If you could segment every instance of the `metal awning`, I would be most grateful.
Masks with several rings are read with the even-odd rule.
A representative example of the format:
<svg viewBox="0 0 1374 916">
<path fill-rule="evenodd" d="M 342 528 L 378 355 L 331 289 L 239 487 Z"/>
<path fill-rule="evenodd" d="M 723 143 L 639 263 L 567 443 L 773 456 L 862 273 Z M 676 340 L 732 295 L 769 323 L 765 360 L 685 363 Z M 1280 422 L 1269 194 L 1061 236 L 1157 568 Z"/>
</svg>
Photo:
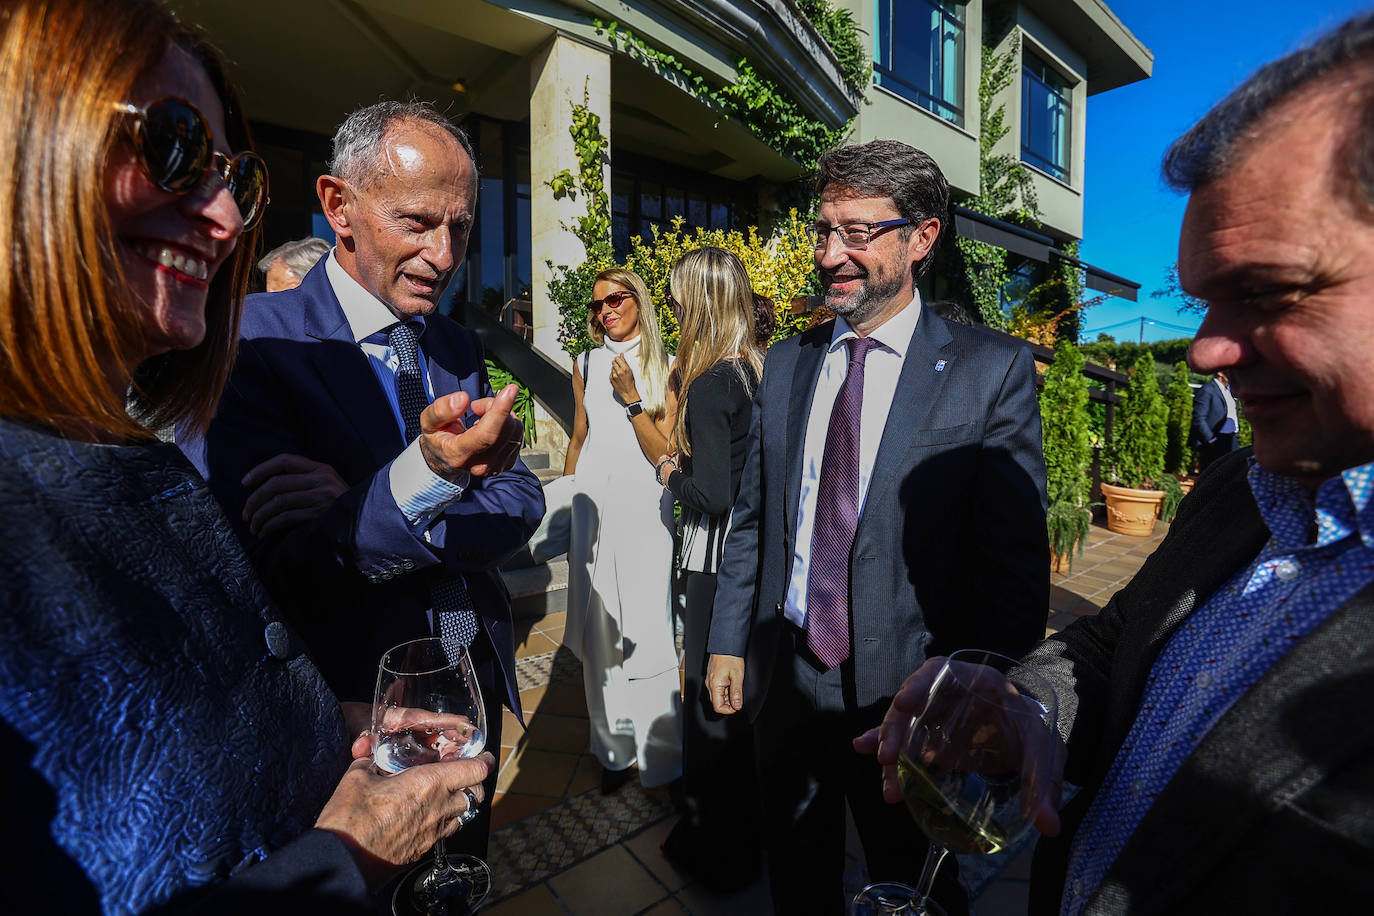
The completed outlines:
<svg viewBox="0 0 1374 916">
<path fill-rule="evenodd" d="M 1131 301 L 1138 301 L 1139 284 L 1070 256 L 1055 247 L 1058 243 L 1052 238 L 958 205 L 952 205 L 955 233 L 962 237 L 996 246 L 1022 256 L 1050 264 L 1053 258 L 1068 261 L 1084 271 L 1086 285 L 1091 289 Z"/>
</svg>

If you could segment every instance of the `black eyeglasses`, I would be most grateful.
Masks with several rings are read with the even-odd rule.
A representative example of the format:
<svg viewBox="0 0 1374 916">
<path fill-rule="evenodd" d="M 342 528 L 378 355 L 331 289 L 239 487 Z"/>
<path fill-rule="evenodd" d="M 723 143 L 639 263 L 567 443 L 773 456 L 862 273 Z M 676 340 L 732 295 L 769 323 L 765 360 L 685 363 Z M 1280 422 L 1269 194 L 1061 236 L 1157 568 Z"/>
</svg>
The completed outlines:
<svg viewBox="0 0 1374 916">
<path fill-rule="evenodd" d="M 875 222 L 858 222 L 829 227 L 817 225 L 810 228 L 809 233 L 817 250 L 827 248 L 831 233 L 837 234 L 844 246 L 850 249 L 863 249 L 869 244 L 873 236 L 883 229 L 912 224 L 906 217 Z"/>
<path fill-rule="evenodd" d="M 156 100 L 143 108 L 127 103 L 116 103 L 116 109 L 133 120 L 132 134 L 143 170 L 150 180 L 161 189 L 170 193 L 183 195 L 198 189 L 212 172 L 224 181 L 239 210 L 245 230 L 252 229 L 269 203 L 267 165 L 256 153 L 244 151 L 230 157 L 214 150 L 214 140 L 207 121 L 197 107 L 185 99 L 169 96 Z"/>
<path fill-rule="evenodd" d="M 614 308 L 618 308 L 622 303 L 628 299 L 634 299 L 635 295 L 632 291 L 624 290 L 610 293 L 601 299 L 597 299 L 591 300 L 588 304 L 589 311 L 593 315 L 599 314 L 604 304 Z"/>
</svg>

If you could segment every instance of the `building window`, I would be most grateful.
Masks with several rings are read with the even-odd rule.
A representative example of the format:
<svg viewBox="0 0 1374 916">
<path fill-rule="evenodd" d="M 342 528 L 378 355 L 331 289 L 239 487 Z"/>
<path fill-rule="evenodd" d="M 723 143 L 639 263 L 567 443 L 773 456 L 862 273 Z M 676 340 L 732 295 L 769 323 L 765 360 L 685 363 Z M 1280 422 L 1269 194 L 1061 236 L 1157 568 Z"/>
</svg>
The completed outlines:
<svg viewBox="0 0 1374 916">
<path fill-rule="evenodd" d="M 951 0 L 878 0 L 874 74 L 876 83 L 962 128 L 964 124 L 964 3 Z"/>
<path fill-rule="evenodd" d="M 1014 255 L 1008 257 L 1006 280 L 999 294 L 999 303 L 1003 314 L 1010 318 L 1015 307 L 1021 307 L 1032 313 L 1040 310 L 1039 296 L 1032 296 L 1032 292 L 1045 283 L 1048 277 L 1045 263 Z"/>
<path fill-rule="evenodd" d="M 614 148 L 612 155 L 611 207 L 612 211 L 612 242 L 616 258 L 623 259 L 629 254 L 631 239 L 637 237 L 650 242 L 655 227 L 661 234 L 671 230 L 673 219 L 681 217 L 684 221 L 683 230 L 690 235 L 695 229 L 731 229 L 753 217 L 752 208 L 746 205 L 749 193 L 737 183 L 679 167 L 657 160 Z"/>
<path fill-rule="evenodd" d="M 1067 80 L 1032 52 L 1023 51 L 1022 107 L 1022 160 L 1062 181 L 1068 182 L 1072 116 L 1071 88 Z"/>
</svg>

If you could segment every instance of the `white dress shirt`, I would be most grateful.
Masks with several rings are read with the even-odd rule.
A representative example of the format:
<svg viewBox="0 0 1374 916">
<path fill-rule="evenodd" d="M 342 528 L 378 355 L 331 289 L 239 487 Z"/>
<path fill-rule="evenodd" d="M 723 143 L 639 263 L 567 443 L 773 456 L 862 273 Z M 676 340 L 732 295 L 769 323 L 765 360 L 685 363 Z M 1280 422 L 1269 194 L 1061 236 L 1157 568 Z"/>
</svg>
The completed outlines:
<svg viewBox="0 0 1374 916">
<path fill-rule="evenodd" d="M 784 611 L 786 618 L 799 627 L 805 627 L 810 554 L 821 468 L 831 414 L 847 372 L 849 358 L 846 340 L 857 336 L 843 318 L 838 318 L 818 377 L 806 428 L 793 561 Z M 918 294 L 908 305 L 868 335 L 878 344 L 866 356 L 859 442 L 859 511 L 861 515 L 880 442 L 902 369 L 921 311 L 920 298 Z"/>
<path fill-rule="evenodd" d="M 391 464 L 389 483 L 393 497 L 409 523 L 418 531 L 428 526 L 435 516 L 461 496 L 469 481 L 464 473 L 462 483 L 451 482 L 433 473 L 420 451 L 418 439 L 406 446 L 404 442 L 404 427 L 399 400 L 398 379 L 399 359 L 387 339 L 386 330 L 397 323 L 398 319 L 390 309 L 344 270 L 331 249 L 326 265 L 327 277 L 344 313 L 354 339 L 367 357 L 392 411 L 399 441 L 405 448 Z M 432 401 L 434 394 L 421 339 L 418 361 L 420 374 L 428 399 Z M 424 317 L 409 319 L 424 324 Z"/>
</svg>

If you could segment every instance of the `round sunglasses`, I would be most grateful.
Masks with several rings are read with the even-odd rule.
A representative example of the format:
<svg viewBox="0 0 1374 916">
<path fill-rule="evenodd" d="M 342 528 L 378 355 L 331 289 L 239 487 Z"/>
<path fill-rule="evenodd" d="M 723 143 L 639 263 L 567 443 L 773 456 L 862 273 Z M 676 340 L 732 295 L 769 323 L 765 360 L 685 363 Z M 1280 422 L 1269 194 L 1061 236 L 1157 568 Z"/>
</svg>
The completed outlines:
<svg viewBox="0 0 1374 916">
<path fill-rule="evenodd" d="M 231 157 L 214 150 L 214 140 L 207 121 L 197 107 L 185 99 L 169 96 L 154 101 L 142 108 L 129 103 L 116 103 L 116 109 L 131 119 L 133 138 L 144 173 L 159 188 L 170 193 L 184 195 L 200 187 L 212 172 L 224 181 L 239 210 L 245 231 L 257 224 L 269 201 L 267 167 L 262 158 L 252 151 L 240 152 Z"/>
<path fill-rule="evenodd" d="M 623 290 L 610 293 L 601 299 L 597 299 L 591 300 L 588 304 L 589 311 L 593 315 L 598 315 L 604 304 L 613 308 L 618 308 L 622 303 L 628 299 L 634 299 L 636 294 L 631 291 Z"/>
</svg>

